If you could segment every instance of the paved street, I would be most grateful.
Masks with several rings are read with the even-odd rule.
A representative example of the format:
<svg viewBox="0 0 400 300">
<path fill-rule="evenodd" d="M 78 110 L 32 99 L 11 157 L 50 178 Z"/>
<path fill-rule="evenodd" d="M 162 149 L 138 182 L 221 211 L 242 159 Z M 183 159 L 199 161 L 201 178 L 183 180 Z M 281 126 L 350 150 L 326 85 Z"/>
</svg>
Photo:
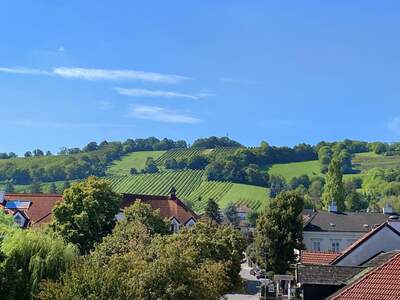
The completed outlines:
<svg viewBox="0 0 400 300">
<path fill-rule="evenodd" d="M 247 266 L 247 263 L 243 264 L 242 263 L 241 277 L 245 280 L 246 284 L 246 293 L 244 294 L 230 294 L 224 295 L 230 300 L 254 300 L 259 299 L 259 293 L 260 281 L 255 278 L 257 277 L 250 275 L 250 270 L 251 268 Z"/>
</svg>

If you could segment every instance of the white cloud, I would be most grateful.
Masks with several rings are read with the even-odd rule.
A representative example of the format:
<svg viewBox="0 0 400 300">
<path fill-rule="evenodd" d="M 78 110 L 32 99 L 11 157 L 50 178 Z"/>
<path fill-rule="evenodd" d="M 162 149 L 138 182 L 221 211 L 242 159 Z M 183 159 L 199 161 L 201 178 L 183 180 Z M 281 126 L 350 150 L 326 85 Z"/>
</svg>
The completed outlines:
<svg viewBox="0 0 400 300">
<path fill-rule="evenodd" d="M 395 132 L 398 133 L 400 133 L 400 116 L 398 117 L 396 117 L 391 120 L 388 124 L 389 129 L 390 129 Z"/>
<path fill-rule="evenodd" d="M 156 106 L 137 105 L 133 105 L 130 107 L 130 111 L 128 115 L 130 117 L 161 122 L 170 123 L 181 123 L 192 124 L 201 122 L 201 120 L 192 116 L 180 113 L 175 111 L 160 107 Z"/>
<path fill-rule="evenodd" d="M 59 52 L 64 52 L 67 50 L 62 46 L 61 45 L 58 49 Z"/>
<path fill-rule="evenodd" d="M 176 98 L 184 98 L 193 99 L 195 100 L 209 96 L 210 96 L 210 94 L 204 93 L 198 94 L 192 95 L 194 94 L 187 94 L 169 91 L 155 90 L 142 89 L 134 88 L 115 88 L 115 89 L 119 94 L 128 96 L 139 97 L 155 97 Z"/>
<path fill-rule="evenodd" d="M 176 83 L 190 78 L 186 77 L 175 75 L 147 72 L 131 70 L 120 70 L 98 69 L 75 68 L 63 67 L 58 68 L 54 68 L 53 71 L 56 75 L 67 78 L 73 78 L 89 80 L 136 80 L 156 82 L 169 83 Z"/>
<path fill-rule="evenodd" d="M 42 75 L 53 75 L 65 78 L 73 78 L 87 80 L 134 80 L 154 82 L 165 83 L 176 83 L 190 79 L 189 77 L 167 74 L 130 70 L 120 70 L 98 69 L 79 68 L 63 67 L 59 67 L 55 68 L 51 71 L 20 67 L 0 67 L 0 72 L 7 73 L 23 74 Z"/>
<path fill-rule="evenodd" d="M 10 67 L 12 68 L 6 67 L 0 67 L 0 72 L 7 73 L 21 74 L 40 75 L 52 75 L 52 72 L 50 72 L 43 70 L 30 68 L 20 67 Z"/>
</svg>

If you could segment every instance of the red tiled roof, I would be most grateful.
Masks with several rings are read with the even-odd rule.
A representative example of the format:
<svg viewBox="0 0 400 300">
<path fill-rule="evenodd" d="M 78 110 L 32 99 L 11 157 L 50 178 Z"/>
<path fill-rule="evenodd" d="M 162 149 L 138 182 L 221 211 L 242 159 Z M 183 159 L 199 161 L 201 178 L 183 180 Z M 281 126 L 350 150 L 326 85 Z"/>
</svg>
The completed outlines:
<svg viewBox="0 0 400 300">
<path fill-rule="evenodd" d="M 198 216 L 191 210 L 180 200 L 177 198 L 172 198 L 168 196 L 145 195 L 131 194 L 123 194 L 122 208 L 128 207 L 130 205 L 135 201 L 140 200 L 145 203 L 149 204 L 154 210 L 159 209 L 161 218 L 165 218 L 170 219 L 174 218 L 182 224 L 186 224 L 190 219 L 198 220 Z"/>
<path fill-rule="evenodd" d="M 337 263 L 361 245 L 371 237 L 377 233 L 384 228 L 387 227 L 395 232 L 395 233 L 400 234 L 400 233 L 386 222 L 385 222 L 367 233 L 353 243 L 341 253 L 341 255 L 336 258 L 332 261 L 332 265 Z"/>
<path fill-rule="evenodd" d="M 350 285 L 344 288 L 329 298 L 327 299 L 336 300 L 393 300 L 400 299 L 400 255 L 399 253 L 385 263 L 371 271 Z"/>
<path fill-rule="evenodd" d="M 328 265 L 337 257 L 342 253 L 326 252 L 320 252 L 306 251 L 302 250 L 300 254 L 300 263 L 304 264 L 305 265 Z"/>
<path fill-rule="evenodd" d="M 7 209 L 12 212 L 16 214 L 16 211 L 20 211 L 28 217 L 30 226 L 41 225 L 39 224 L 49 223 L 51 220 L 52 210 L 57 202 L 62 201 L 62 195 L 52 194 L 6 194 L 4 198 L 7 201 L 17 200 L 28 201 L 32 202 L 31 203 L 28 209 Z"/>
</svg>

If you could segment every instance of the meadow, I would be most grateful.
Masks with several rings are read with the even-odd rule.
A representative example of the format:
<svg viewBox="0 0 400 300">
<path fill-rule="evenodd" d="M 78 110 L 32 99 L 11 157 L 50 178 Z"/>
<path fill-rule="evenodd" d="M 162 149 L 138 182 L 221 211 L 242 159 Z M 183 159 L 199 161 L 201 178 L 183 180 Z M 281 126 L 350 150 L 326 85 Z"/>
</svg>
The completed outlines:
<svg viewBox="0 0 400 300">
<path fill-rule="evenodd" d="M 148 157 L 152 157 L 155 161 L 168 151 L 139 151 L 137 152 L 133 152 L 129 154 L 123 156 L 120 160 L 116 160 L 108 167 L 107 172 L 108 175 L 130 175 L 130 168 L 135 168 L 139 171 L 145 168 L 145 163 Z"/>
</svg>

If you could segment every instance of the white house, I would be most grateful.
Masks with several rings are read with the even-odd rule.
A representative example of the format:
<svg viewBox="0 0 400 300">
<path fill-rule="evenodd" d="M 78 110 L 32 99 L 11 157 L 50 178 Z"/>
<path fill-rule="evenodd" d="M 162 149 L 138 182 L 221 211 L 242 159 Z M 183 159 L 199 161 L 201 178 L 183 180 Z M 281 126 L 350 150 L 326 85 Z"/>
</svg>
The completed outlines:
<svg viewBox="0 0 400 300">
<path fill-rule="evenodd" d="M 351 212 L 337 212 L 336 205 L 332 204 L 329 211 L 304 211 L 303 216 L 305 220 L 303 231 L 303 242 L 306 249 L 311 251 L 332 252 L 341 252 L 352 244 L 365 234 L 387 221 L 391 217 L 395 217 L 392 212 L 387 210 L 383 213 Z"/>
</svg>

